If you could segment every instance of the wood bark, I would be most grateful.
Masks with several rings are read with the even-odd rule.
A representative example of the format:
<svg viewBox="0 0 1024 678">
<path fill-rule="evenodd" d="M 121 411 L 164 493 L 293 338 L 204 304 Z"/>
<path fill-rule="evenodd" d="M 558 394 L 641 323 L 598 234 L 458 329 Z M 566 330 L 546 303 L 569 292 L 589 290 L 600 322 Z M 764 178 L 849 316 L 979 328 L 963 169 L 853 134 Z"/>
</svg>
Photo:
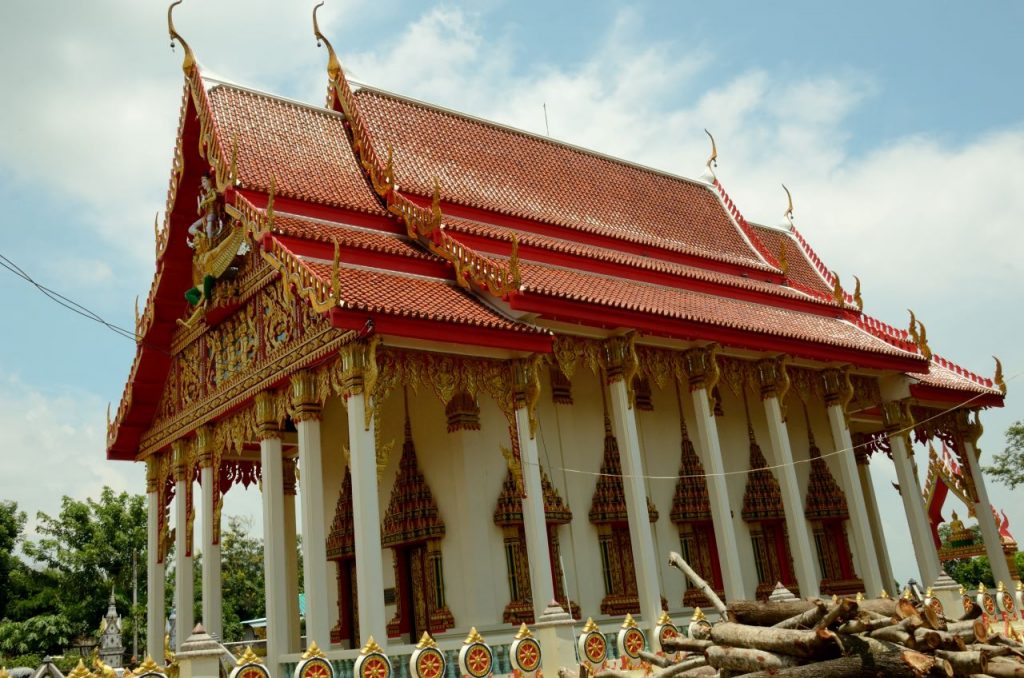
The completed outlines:
<svg viewBox="0 0 1024 678">
<path fill-rule="evenodd" d="M 677 663 L 668 657 L 655 654 L 647 651 L 642 650 L 638 653 L 642 659 L 655 666 L 662 668 L 668 668 L 675 665 Z"/>
<path fill-rule="evenodd" d="M 987 667 L 989 662 L 987 653 L 983 651 L 949 651 L 940 649 L 935 652 L 937 657 L 941 658 L 949 662 L 953 669 L 955 676 L 969 676 L 973 674 L 983 673 L 987 673 Z"/>
<path fill-rule="evenodd" d="M 813 628 L 828 612 L 828 608 L 823 601 L 816 599 L 809 601 L 812 607 L 803 612 L 795 615 L 773 625 L 774 628 L 788 629 Z"/>
<path fill-rule="evenodd" d="M 727 606 L 730 621 L 745 624 L 764 626 L 772 626 L 809 610 L 814 606 L 814 602 L 807 600 L 798 600 L 778 602 L 769 602 L 747 601 L 730 601 Z M 892 618 L 896 613 L 896 602 L 890 599 L 865 599 L 857 603 L 860 610 Z"/>
<path fill-rule="evenodd" d="M 1002 657 L 990 660 L 987 667 L 987 674 L 996 678 L 1024 678 L 1024 664 Z"/>
<path fill-rule="evenodd" d="M 713 646 L 707 649 L 706 653 L 707 663 L 716 668 L 730 670 L 745 673 L 764 670 L 774 670 L 797 665 L 800 661 L 795 657 L 748 648 Z"/>
<path fill-rule="evenodd" d="M 707 666 L 707 659 L 703 656 L 698 656 L 685 659 L 674 666 L 667 669 L 657 674 L 661 678 L 669 678 L 685 674 L 691 670 Z"/>
<path fill-rule="evenodd" d="M 825 629 L 837 622 L 841 622 L 854 616 L 857 612 L 859 607 L 857 602 L 851 599 L 843 598 L 836 603 L 818 623 L 814 628 L 821 629 Z"/>
<path fill-rule="evenodd" d="M 680 636 L 665 639 L 662 645 L 664 650 L 676 652 L 680 651 L 689 652 L 698 652 L 703 653 L 705 649 L 713 644 L 712 640 L 707 640 L 691 638 Z"/>
<path fill-rule="evenodd" d="M 727 607 L 714 591 L 690 566 L 682 557 L 681 555 L 675 552 L 670 552 L 669 557 L 669 564 L 684 573 L 694 585 L 699 590 L 706 596 L 723 620 L 728 618 Z"/>
<path fill-rule="evenodd" d="M 907 650 L 899 652 L 857 654 L 842 658 L 774 671 L 764 671 L 746 674 L 745 678 L 820 678 L 824 676 L 831 678 L 877 678 L 881 676 L 896 678 L 920 678 L 924 675 L 952 675 L 951 669 L 948 673 L 941 667 L 937 667 L 939 673 L 931 673 L 936 667 L 934 661 L 929 662 L 927 656 Z M 924 662 L 912 657 L 912 655 L 925 658 Z M 920 666 L 927 666 L 922 674 Z"/>
<path fill-rule="evenodd" d="M 796 630 L 759 627 L 726 622 L 713 625 L 710 638 L 717 644 L 756 649 L 810 659 L 824 659 L 838 656 L 843 651 L 836 634 L 824 629 L 812 630 Z"/>
</svg>

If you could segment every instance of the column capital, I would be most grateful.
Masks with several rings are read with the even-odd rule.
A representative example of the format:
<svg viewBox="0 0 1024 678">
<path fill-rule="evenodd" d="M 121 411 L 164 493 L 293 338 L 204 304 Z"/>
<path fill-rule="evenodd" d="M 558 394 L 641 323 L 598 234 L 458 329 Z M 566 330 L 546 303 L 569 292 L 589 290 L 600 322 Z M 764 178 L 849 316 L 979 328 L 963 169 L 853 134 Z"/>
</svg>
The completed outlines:
<svg viewBox="0 0 1024 678">
<path fill-rule="evenodd" d="M 514 409 L 526 408 L 528 415 L 531 439 L 535 436 L 537 428 L 536 409 L 541 394 L 540 365 L 544 356 L 535 354 L 528 358 L 512 361 L 512 385 L 513 405 Z"/>
<path fill-rule="evenodd" d="M 972 410 L 958 409 L 953 414 L 953 421 L 956 433 L 962 438 L 964 442 L 970 444 L 977 449 L 977 443 L 983 433 L 984 428 L 980 421 L 980 412 L 977 410 L 973 410 L 974 416 L 972 420 L 971 416 Z"/>
<path fill-rule="evenodd" d="M 554 363 L 550 367 L 550 378 L 552 399 L 555 404 L 562 405 L 573 405 L 573 400 L 571 386 L 571 382 L 561 369 L 558 364 Z"/>
<path fill-rule="evenodd" d="M 600 361 L 606 372 L 608 383 L 613 383 L 621 380 L 625 380 L 627 387 L 631 392 L 633 379 L 639 368 L 639 364 L 635 348 L 636 332 L 630 332 L 624 335 L 609 337 L 601 343 Z"/>
<path fill-rule="evenodd" d="M 717 355 L 720 348 L 719 344 L 713 343 L 706 346 L 689 349 L 683 352 L 680 366 L 687 377 L 691 392 L 703 388 L 708 391 L 709 396 L 721 378 L 721 370 L 717 360 Z"/>
<path fill-rule="evenodd" d="M 205 425 L 196 429 L 196 440 L 195 442 L 196 454 L 200 468 L 208 468 L 214 466 L 216 457 L 215 446 L 215 429 L 210 425 Z"/>
<path fill-rule="evenodd" d="M 178 482 L 187 482 L 191 477 L 191 467 L 194 463 L 193 452 L 193 446 L 189 440 L 180 438 L 172 442 L 173 468 L 174 481 Z"/>
<path fill-rule="evenodd" d="M 468 392 L 461 390 L 454 394 L 446 406 L 445 410 L 447 421 L 447 429 L 449 433 L 465 430 L 471 430 L 476 431 L 480 430 L 480 408 L 475 398 Z"/>
<path fill-rule="evenodd" d="M 840 406 L 845 416 L 848 405 L 854 394 L 854 390 L 850 378 L 850 366 L 844 366 L 840 368 L 828 368 L 820 372 L 824 389 L 826 407 Z"/>
<path fill-rule="evenodd" d="M 379 335 L 374 335 L 367 339 L 354 341 L 341 347 L 339 352 L 341 356 L 341 389 L 343 397 L 361 394 L 372 395 L 377 382 L 378 370 L 376 351 L 380 341 Z"/>
<path fill-rule="evenodd" d="M 257 394 L 254 399 L 254 412 L 256 436 L 259 441 L 280 437 L 279 422 L 277 407 L 277 397 L 274 391 L 264 391 Z"/>
<path fill-rule="evenodd" d="M 290 379 L 290 403 L 292 408 L 291 417 L 295 423 L 312 420 L 319 420 L 322 409 L 318 380 L 316 374 L 308 370 L 304 370 L 293 374 Z"/>
<path fill-rule="evenodd" d="M 755 363 L 753 372 L 759 386 L 762 399 L 776 397 L 782 403 L 791 386 L 791 381 L 787 368 L 790 356 L 782 355 L 774 358 L 767 358 L 760 360 Z"/>
<path fill-rule="evenodd" d="M 909 398 L 903 400 L 887 401 L 882 403 L 881 407 L 883 422 L 886 432 L 892 435 L 902 430 L 903 434 L 909 434 L 909 429 L 913 427 L 915 423 L 913 415 L 911 411 Z"/>
<path fill-rule="evenodd" d="M 154 493 L 159 491 L 159 469 L 160 461 L 158 457 L 158 453 L 153 453 L 147 457 L 145 461 L 146 467 L 146 483 L 147 493 Z"/>
</svg>

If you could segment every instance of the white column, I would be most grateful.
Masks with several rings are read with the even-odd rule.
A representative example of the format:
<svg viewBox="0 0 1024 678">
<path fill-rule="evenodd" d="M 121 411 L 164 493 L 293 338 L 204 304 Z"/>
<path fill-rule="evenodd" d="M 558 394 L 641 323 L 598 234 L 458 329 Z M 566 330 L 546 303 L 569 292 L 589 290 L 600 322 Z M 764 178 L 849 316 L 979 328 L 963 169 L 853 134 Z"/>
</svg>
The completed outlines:
<svg viewBox="0 0 1024 678">
<path fill-rule="evenodd" d="M 974 444 L 969 440 L 963 439 L 964 457 L 968 464 L 970 473 L 976 489 L 978 501 L 974 508 L 977 520 L 982 533 L 986 551 L 995 581 L 1004 583 L 1008 588 L 1013 581 L 1005 555 L 1002 549 L 1002 541 L 998 527 L 995 522 L 981 468 L 978 462 L 978 452 Z"/>
<path fill-rule="evenodd" d="M 347 401 L 350 456 L 350 472 L 352 476 L 354 535 L 360 638 L 357 647 L 364 645 L 370 635 L 384 647 L 387 639 L 384 599 L 383 570 L 381 546 L 381 528 L 376 463 L 375 424 L 371 416 L 369 426 L 365 426 L 366 401 L 361 389 L 356 393 L 350 394 Z"/>
<path fill-rule="evenodd" d="M 531 435 L 530 418 L 527 407 L 520 407 L 515 410 L 517 432 L 520 450 L 525 494 L 523 501 L 523 512 L 525 539 L 528 559 L 530 567 L 530 578 L 535 620 L 539 620 L 547 607 L 554 600 L 554 585 L 552 580 L 551 559 L 548 539 L 536 436 Z"/>
<path fill-rule="evenodd" d="M 649 514 L 635 413 L 632 407 L 624 378 L 620 377 L 609 384 L 609 389 L 613 423 L 620 450 L 620 460 L 623 473 L 623 483 L 640 608 L 643 618 L 643 626 L 648 629 L 648 638 L 655 652 L 661 650 L 654 630 L 661 613 L 661 600 L 657 569 L 658 557 L 655 552 Z"/>
<path fill-rule="evenodd" d="M 180 440 L 173 443 L 176 488 L 175 505 L 176 530 L 175 551 L 175 592 L 174 596 L 176 617 L 175 634 L 175 647 L 179 649 L 190 635 L 194 626 L 194 583 L 192 550 L 193 546 L 190 510 L 191 489 L 191 462 L 187 441 Z"/>
<path fill-rule="evenodd" d="M 889 435 L 892 456 L 898 479 L 899 489 L 903 502 L 911 534 L 912 541 L 919 568 L 922 583 L 926 586 L 933 584 L 939 576 L 940 565 L 930 530 L 920 486 L 913 468 L 912 449 L 906 434 L 895 432 Z"/>
<path fill-rule="evenodd" d="M 800 492 L 795 470 L 788 430 L 782 419 L 780 404 L 776 395 L 768 395 L 763 401 L 770 442 L 775 464 L 779 466 L 777 475 L 782 495 L 788 535 L 794 563 L 795 573 L 802 598 L 818 597 L 820 593 L 820 579 L 815 566 L 816 557 L 811 545 L 807 520 L 804 516 L 804 502 Z"/>
<path fill-rule="evenodd" d="M 737 539 L 727 487 L 717 426 L 708 398 L 708 390 L 702 385 L 690 391 L 695 412 L 697 435 L 694 443 L 703 458 L 703 464 L 708 473 L 707 484 L 715 537 L 723 579 L 724 595 L 729 601 L 741 600 L 747 597 L 741 572 Z"/>
<path fill-rule="evenodd" d="M 283 492 L 283 468 L 282 443 L 277 426 L 277 413 L 273 394 L 261 393 L 256 396 L 256 415 L 261 455 L 261 478 L 264 544 L 264 561 L 267 634 L 267 663 L 273 676 L 281 673 L 281 656 L 286 653 L 288 644 L 287 631 L 287 597 L 288 593 L 284 544 L 285 522 Z"/>
<path fill-rule="evenodd" d="M 455 393 L 446 408 L 450 449 L 458 458 L 457 474 L 459 490 L 455 498 L 461 524 L 457 527 L 462 573 L 460 587 L 463 595 L 462 616 L 478 626 L 501 623 L 501 606 L 496 597 L 496 588 L 493 583 L 491 562 L 480 557 L 481 545 L 491 542 L 491 531 L 495 529 L 490 513 L 480 509 L 494 501 L 487 493 L 484 484 L 480 482 L 480 453 L 487 446 L 480 429 L 479 408 L 474 398 L 468 392 Z"/>
<path fill-rule="evenodd" d="M 218 477 L 219 454 L 215 454 L 213 432 L 210 426 L 202 426 L 196 430 L 196 449 L 200 470 L 201 504 L 202 523 L 201 528 L 202 550 L 202 611 L 201 621 L 206 632 L 217 639 L 222 639 L 222 600 L 221 561 L 219 541 L 219 526 L 220 519 Z"/>
<path fill-rule="evenodd" d="M 844 451 L 837 456 L 841 484 L 845 491 L 849 513 L 849 524 L 860 576 L 863 580 L 866 591 L 876 594 L 883 588 L 892 584 L 883 582 L 879 561 L 871 531 L 867 509 L 857 469 L 856 457 L 850 433 L 842 406 L 837 402 L 828 404 L 827 411 L 835 449 Z M 935 579 L 928 579 L 929 584 Z"/>
<path fill-rule="evenodd" d="M 300 614 L 298 602 L 298 550 L 295 501 L 296 489 L 296 463 L 294 458 L 284 458 L 283 463 L 283 504 L 284 526 L 285 574 L 287 584 L 287 630 L 286 635 L 288 642 L 285 651 L 289 653 L 301 652 L 301 637 Z"/>
<path fill-rule="evenodd" d="M 326 538 L 320 419 L 321 409 L 316 392 L 316 378 L 312 373 L 303 372 L 293 375 L 291 382 L 293 412 L 292 419 L 296 424 L 298 433 L 300 498 L 303 536 L 302 543 L 306 608 L 305 615 L 307 644 L 316 642 L 319 647 L 330 647 L 330 627 L 326 593 L 327 579 Z"/>
<path fill-rule="evenodd" d="M 219 538 L 215 540 L 215 534 L 220 531 L 215 524 L 220 518 L 219 511 L 215 511 L 215 476 L 213 466 L 202 466 L 201 471 L 202 512 L 203 516 L 202 531 L 203 554 L 202 571 L 202 623 L 207 633 L 219 640 L 223 640 L 221 560 Z"/>
<path fill-rule="evenodd" d="M 889 590 L 894 586 L 895 579 L 881 521 L 871 476 L 868 456 L 864 455 L 863 460 L 858 460 L 858 471 L 860 478 L 860 483 L 868 513 L 873 541 L 878 559 L 882 584 L 879 590 L 870 589 L 865 586 L 868 595 L 877 595 L 882 588 Z"/>
<path fill-rule="evenodd" d="M 158 664 L 163 664 L 164 650 L 163 641 L 165 633 L 165 608 L 164 604 L 165 564 L 160 556 L 160 521 L 162 510 L 159 499 L 159 483 L 163 481 L 157 472 L 158 461 L 155 456 L 147 459 L 147 642 L 147 655 L 153 658 Z"/>
</svg>

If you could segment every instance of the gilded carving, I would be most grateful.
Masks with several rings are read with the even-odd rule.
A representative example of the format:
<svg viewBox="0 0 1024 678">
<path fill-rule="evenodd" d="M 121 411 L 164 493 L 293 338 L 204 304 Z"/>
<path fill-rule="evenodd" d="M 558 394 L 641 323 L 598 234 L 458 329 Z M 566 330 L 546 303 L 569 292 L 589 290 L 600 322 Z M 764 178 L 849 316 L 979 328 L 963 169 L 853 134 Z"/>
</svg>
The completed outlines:
<svg viewBox="0 0 1024 678">
<path fill-rule="evenodd" d="M 792 384 L 788 369 L 788 356 L 779 356 L 781 357 L 763 359 L 757 362 L 754 370 L 759 382 L 762 399 L 773 397 L 777 399 L 781 412 L 782 421 L 786 421 L 786 410 L 785 399 Z"/>
<path fill-rule="evenodd" d="M 717 355 L 720 347 L 716 342 L 707 346 L 686 350 L 682 355 L 681 360 L 678 364 L 677 373 L 680 377 L 685 374 L 692 391 L 703 388 L 707 391 L 710 406 L 714 408 L 716 404 L 713 393 L 721 378 L 721 373 Z"/>
<path fill-rule="evenodd" d="M 841 368 L 832 368 L 821 371 L 821 375 L 825 396 L 825 402 L 827 407 L 839 405 L 845 416 L 848 414 L 848 405 L 854 396 L 854 391 L 850 376 L 850 366 L 845 366 Z"/>
<path fill-rule="evenodd" d="M 277 399 L 275 392 L 267 391 L 256 394 L 254 401 L 254 408 L 256 436 L 259 441 L 280 437 L 280 432 Z"/>
<path fill-rule="evenodd" d="M 292 374 L 290 381 L 290 411 L 291 419 L 296 423 L 311 420 L 319 420 L 321 412 L 321 399 L 318 393 L 318 380 L 316 374 L 306 369 Z"/>
<path fill-rule="evenodd" d="M 525 407 L 528 414 L 531 439 L 535 437 L 537 428 L 536 409 L 541 394 L 540 366 L 544 358 L 538 353 L 527 359 L 515 361 L 512 367 L 513 375 L 513 392 L 516 407 Z"/>
</svg>

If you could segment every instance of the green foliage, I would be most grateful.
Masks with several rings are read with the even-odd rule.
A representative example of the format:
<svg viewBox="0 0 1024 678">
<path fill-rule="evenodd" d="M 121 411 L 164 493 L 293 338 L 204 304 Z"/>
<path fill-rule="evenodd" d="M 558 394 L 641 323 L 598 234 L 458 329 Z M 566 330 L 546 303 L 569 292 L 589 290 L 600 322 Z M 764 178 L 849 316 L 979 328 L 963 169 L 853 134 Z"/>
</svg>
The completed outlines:
<svg viewBox="0 0 1024 678">
<path fill-rule="evenodd" d="M 975 588 L 980 582 L 991 588 L 995 586 L 994 576 L 986 556 L 956 559 L 943 562 L 943 566 L 947 574 L 955 581 L 966 588 Z M 948 523 L 942 523 L 938 529 L 940 541 L 944 546 L 948 544 L 951 534 L 951 529 Z M 973 533 L 975 543 L 979 544 L 983 543 L 980 527 L 974 525 L 969 528 Z"/>
<path fill-rule="evenodd" d="M 0 623 L 0 653 L 6 656 L 21 655 L 32 652 L 46 654 L 59 654 L 70 641 L 73 634 L 72 626 L 63 615 L 53 614 L 33 617 L 21 622 L 6 620 Z"/>
<path fill-rule="evenodd" d="M 59 516 L 53 517 L 41 512 L 37 516 L 39 541 L 24 543 L 24 552 L 41 566 L 39 570 L 24 572 L 24 597 L 19 603 L 16 618 L 28 619 L 30 615 L 62 615 L 71 627 L 71 637 L 93 633 L 107 608 L 111 585 L 115 589 L 122 614 L 129 610 L 132 584 L 132 551 L 138 550 L 139 573 L 138 584 L 140 591 L 145 592 L 146 505 L 144 496 L 116 493 L 105 486 L 97 499 L 80 501 L 64 496 Z M 25 651 L 39 651 L 37 647 Z"/>
<path fill-rule="evenodd" d="M 265 599 L 263 545 L 262 539 L 250 536 L 251 522 L 236 516 L 229 517 L 226 527 L 222 528 L 221 539 L 224 638 L 227 642 L 242 640 L 241 621 L 265 616 Z"/>
<path fill-rule="evenodd" d="M 18 509 L 17 503 L 12 501 L 0 501 L 0 619 L 6 617 L 12 592 L 12 573 L 24 567 L 16 553 L 16 549 L 21 541 L 26 521 L 26 514 Z"/>
<path fill-rule="evenodd" d="M 984 472 L 1012 489 L 1024 483 L 1024 421 L 1018 421 L 1009 427 L 1006 432 L 1006 441 L 1007 445 L 1003 452 L 993 457 L 993 464 L 984 468 Z"/>
</svg>

